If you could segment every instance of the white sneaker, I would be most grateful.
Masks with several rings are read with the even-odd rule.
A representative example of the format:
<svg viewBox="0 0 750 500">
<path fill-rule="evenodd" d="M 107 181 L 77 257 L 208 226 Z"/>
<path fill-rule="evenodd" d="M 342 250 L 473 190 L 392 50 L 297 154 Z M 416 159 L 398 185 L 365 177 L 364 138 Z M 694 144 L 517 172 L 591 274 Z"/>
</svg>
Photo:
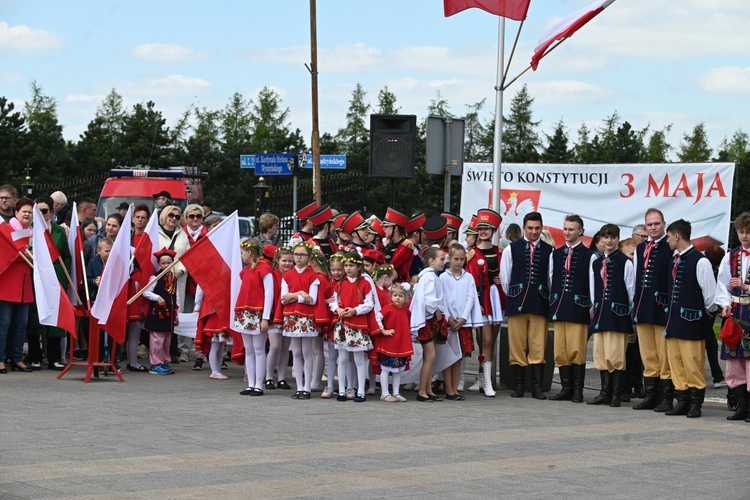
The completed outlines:
<svg viewBox="0 0 750 500">
<path fill-rule="evenodd" d="M 376 393 L 376 391 L 374 387 L 370 387 L 366 392 L 367 395 L 375 395 Z"/>
<path fill-rule="evenodd" d="M 347 400 L 352 400 L 355 398 L 356 394 L 356 390 L 353 388 L 348 388 L 345 393 L 346 395 Z"/>
<path fill-rule="evenodd" d="M 189 353 L 185 351 L 182 351 L 180 355 L 179 360 L 181 363 L 184 362 L 186 363 L 189 362 Z"/>
<path fill-rule="evenodd" d="M 322 400 L 323 399 L 331 399 L 334 392 L 333 388 L 326 387 L 323 391 L 321 395 Z"/>
<path fill-rule="evenodd" d="M 149 352 L 148 348 L 144 345 L 139 343 L 137 353 L 137 358 L 142 358 L 140 359 L 146 358 L 149 356 Z"/>
<path fill-rule="evenodd" d="M 723 380 L 714 383 L 714 388 L 718 389 L 721 388 L 727 387 L 727 384 L 725 379 L 721 379 Z"/>
</svg>

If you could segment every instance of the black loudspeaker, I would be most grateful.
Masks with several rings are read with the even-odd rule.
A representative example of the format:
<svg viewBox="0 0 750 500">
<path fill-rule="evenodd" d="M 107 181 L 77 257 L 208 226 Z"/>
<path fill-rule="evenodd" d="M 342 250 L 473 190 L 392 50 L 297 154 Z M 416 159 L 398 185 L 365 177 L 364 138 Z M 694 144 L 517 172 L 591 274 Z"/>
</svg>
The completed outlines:
<svg viewBox="0 0 750 500">
<path fill-rule="evenodd" d="M 370 164 L 369 173 L 370 177 L 391 178 L 400 178 L 409 179 L 415 177 L 416 115 L 371 115 L 370 126 Z"/>
</svg>

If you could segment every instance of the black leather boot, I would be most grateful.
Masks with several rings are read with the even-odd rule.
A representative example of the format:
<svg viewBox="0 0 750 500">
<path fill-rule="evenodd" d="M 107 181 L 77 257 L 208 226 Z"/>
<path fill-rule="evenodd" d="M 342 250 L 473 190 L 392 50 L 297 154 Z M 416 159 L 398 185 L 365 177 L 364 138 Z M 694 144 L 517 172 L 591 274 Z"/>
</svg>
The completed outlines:
<svg viewBox="0 0 750 500">
<path fill-rule="evenodd" d="M 661 379 L 660 384 L 662 396 L 662 400 L 654 409 L 655 412 L 664 412 L 669 411 L 673 409 L 673 400 L 675 392 L 673 383 L 671 379 Z"/>
<path fill-rule="evenodd" d="M 625 384 L 626 374 L 624 370 L 614 370 L 612 374 L 613 397 L 609 405 L 611 407 L 620 407 L 622 400 L 622 395 L 624 388 Z"/>
<path fill-rule="evenodd" d="M 581 403 L 584 401 L 583 396 L 583 392 L 585 379 L 586 369 L 585 365 L 572 365 L 572 370 L 573 394 L 570 400 L 575 403 Z"/>
<path fill-rule="evenodd" d="M 726 417 L 726 419 L 731 421 L 738 420 L 745 420 L 748 416 L 748 393 L 745 384 L 737 387 L 728 389 L 729 391 L 734 397 L 737 404 L 737 408 L 734 414 Z"/>
<path fill-rule="evenodd" d="M 525 391 L 525 376 L 524 367 L 519 365 L 511 365 L 512 372 L 515 380 L 515 390 L 511 393 L 511 397 L 518 398 L 524 397 Z"/>
<path fill-rule="evenodd" d="M 677 402 L 673 409 L 665 411 L 665 415 L 673 416 L 676 415 L 687 415 L 690 408 L 690 389 L 686 390 L 675 390 L 674 392 Z"/>
<path fill-rule="evenodd" d="M 532 398 L 539 400 L 546 400 L 547 398 L 542 389 L 542 384 L 544 364 L 535 364 L 531 365 L 532 379 Z"/>
<path fill-rule="evenodd" d="M 686 416 L 689 418 L 697 418 L 701 417 L 702 413 L 702 405 L 704 401 L 705 393 L 705 388 L 701 389 L 694 388 L 690 388 L 690 406 Z"/>
<path fill-rule="evenodd" d="M 594 398 L 593 400 L 588 402 L 587 404 L 596 405 L 607 405 L 611 403 L 612 399 L 612 374 L 606 370 L 600 371 L 601 383 L 601 389 L 599 395 Z"/>
<path fill-rule="evenodd" d="M 641 402 L 631 407 L 635 410 L 653 410 L 657 405 L 657 385 L 659 382 L 659 377 L 646 377 L 644 380 L 645 396 Z"/>
<path fill-rule="evenodd" d="M 566 366 L 560 366 L 559 370 L 561 389 L 558 393 L 549 397 L 550 400 L 555 401 L 564 401 L 571 400 L 573 393 L 573 365 Z"/>
</svg>

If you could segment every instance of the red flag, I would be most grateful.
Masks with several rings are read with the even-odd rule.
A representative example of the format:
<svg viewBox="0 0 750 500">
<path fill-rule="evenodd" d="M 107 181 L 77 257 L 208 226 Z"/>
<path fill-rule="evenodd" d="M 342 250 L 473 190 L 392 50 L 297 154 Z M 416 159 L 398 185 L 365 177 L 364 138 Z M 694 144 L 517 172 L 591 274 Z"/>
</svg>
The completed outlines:
<svg viewBox="0 0 750 500">
<path fill-rule="evenodd" d="M 139 267 L 143 272 L 146 279 L 150 276 L 159 271 L 158 260 L 152 255 L 159 250 L 159 236 L 158 213 L 155 209 L 147 225 L 139 240 L 134 252 L 134 258 L 138 263 Z M 145 285 L 144 282 L 141 286 Z"/>
<path fill-rule="evenodd" d="M 570 37 L 578 30 L 616 0 L 597 0 L 594 4 L 579 10 L 560 21 L 551 28 L 543 35 L 535 49 L 530 64 L 533 69 L 536 70 L 540 60 L 544 57 L 547 50 L 556 40 L 562 40 Z"/>
<path fill-rule="evenodd" d="M 12 236 L 13 228 L 0 217 L 0 275 L 18 258 L 18 249 L 15 245 Z"/>
<path fill-rule="evenodd" d="M 444 10 L 445 18 L 470 8 L 478 8 L 492 14 L 518 21 L 526 20 L 527 12 L 529 8 L 530 0 L 444 0 Z"/>
<path fill-rule="evenodd" d="M 51 258 L 53 262 L 57 262 L 61 256 L 57 247 L 51 235 L 51 231 L 47 227 L 45 222 L 44 227 L 43 237 L 46 242 Z"/>
<path fill-rule="evenodd" d="M 228 328 L 232 328 L 235 307 L 240 285 L 240 272 L 242 267 L 239 248 L 239 230 L 237 212 L 234 212 L 206 235 L 195 243 L 179 258 L 181 262 L 203 291 L 206 298 L 214 308 L 217 315 Z"/>
<path fill-rule="evenodd" d="M 98 324 L 118 343 L 124 343 L 126 335 L 128 288 L 128 283 L 130 275 L 130 259 L 131 251 L 129 235 L 129 231 L 123 230 L 115 240 L 101 278 L 97 296 L 91 311 L 92 316 L 98 320 Z M 121 227 L 129 228 L 131 224 L 131 209 L 129 208 L 125 216 Z"/>
<path fill-rule="evenodd" d="M 55 272 L 53 259 L 51 253 L 51 247 L 57 250 L 54 244 L 37 244 L 34 249 L 34 267 L 33 276 L 36 305 L 40 324 L 59 328 L 68 332 L 75 338 L 77 334 L 75 320 L 74 309 L 63 287 L 58 280 Z M 34 209 L 34 218 L 33 235 L 36 241 L 46 241 L 45 233 L 49 233 L 42 215 L 35 204 Z"/>
</svg>

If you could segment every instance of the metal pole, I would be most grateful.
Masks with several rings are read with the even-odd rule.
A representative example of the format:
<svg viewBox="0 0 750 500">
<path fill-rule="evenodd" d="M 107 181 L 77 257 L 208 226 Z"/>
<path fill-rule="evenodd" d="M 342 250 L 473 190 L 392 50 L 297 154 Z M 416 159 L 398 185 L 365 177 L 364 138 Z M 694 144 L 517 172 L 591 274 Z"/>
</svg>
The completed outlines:
<svg viewBox="0 0 750 500">
<path fill-rule="evenodd" d="M 293 226 L 292 230 L 295 234 L 297 231 L 297 219 L 296 215 L 297 211 L 298 186 L 297 175 L 293 175 L 293 212 L 292 216 Z"/>
<path fill-rule="evenodd" d="M 495 90 L 496 94 L 494 133 L 493 156 L 492 202 L 491 208 L 502 215 L 505 211 L 501 209 L 501 175 L 502 153 L 502 130 L 503 118 L 502 114 L 503 104 L 503 93 L 502 86 L 504 67 L 504 43 L 505 21 L 505 17 L 499 17 L 499 24 L 497 74 Z M 500 234 L 496 232 L 494 239 L 496 245 Z"/>
<path fill-rule="evenodd" d="M 445 139 L 444 151 L 445 149 L 444 158 L 445 162 L 444 169 L 444 202 L 443 211 L 450 213 L 451 181 L 451 173 L 450 169 L 451 163 L 451 135 L 452 119 L 449 117 L 444 118 L 445 130 L 444 141 Z"/>
<path fill-rule="evenodd" d="M 319 114 L 318 105 L 318 82 L 317 59 L 317 39 L 316 16 L 316 0 L 310 0 L 310 26 L 311 48 L 311 66 L 310 70 L 311 74 L 312 104 L 312 147 L 313 169 L 312 184 L 313 198 L 318 204 L 322 204 L 321 181 L 320 152 Z"/>
</svg>

